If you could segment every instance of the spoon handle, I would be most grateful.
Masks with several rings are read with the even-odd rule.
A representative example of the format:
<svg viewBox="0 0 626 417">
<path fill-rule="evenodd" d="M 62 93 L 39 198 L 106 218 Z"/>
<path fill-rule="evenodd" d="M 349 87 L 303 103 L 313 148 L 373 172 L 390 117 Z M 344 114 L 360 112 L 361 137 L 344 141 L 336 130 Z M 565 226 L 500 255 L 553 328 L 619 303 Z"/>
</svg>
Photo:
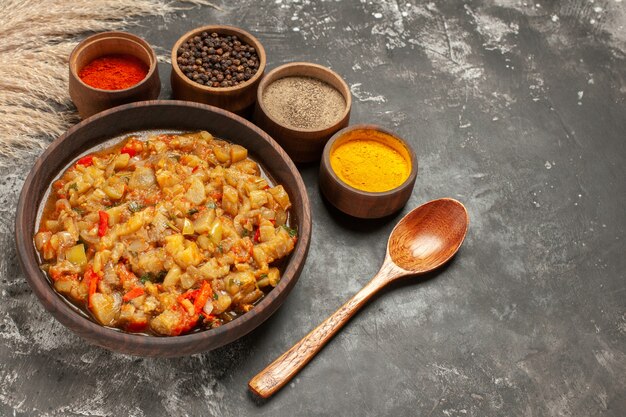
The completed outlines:
<svg viewBox="0 0 626 417">
<path fill-rule="evenodd" d="M 395 265 L 390 262 L 385 262 L 380 270 L 371 281 L 327 319 L 298 342 L 290 349 L 275 360 L 262 371 L 249 381 L 248 385 L 250 390 L 261 397 L 268 398 L 280 389 L 300 371 L 351 318 L 374 294 L 394 278 L 398 274 Z"/>
</svg>

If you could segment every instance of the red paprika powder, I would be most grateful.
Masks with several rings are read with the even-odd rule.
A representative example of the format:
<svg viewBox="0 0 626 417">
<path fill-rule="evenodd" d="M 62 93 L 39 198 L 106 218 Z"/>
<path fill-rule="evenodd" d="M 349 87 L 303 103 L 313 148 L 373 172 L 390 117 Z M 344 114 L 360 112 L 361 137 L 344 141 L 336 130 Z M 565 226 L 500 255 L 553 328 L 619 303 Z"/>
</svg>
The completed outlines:
<svg viewBox="0 0 626 417">
<path fill-rule="evenodd" d="M 128 88 L 138 83 L 144 79 L 148 72 L 148 66 L 138 58 L 134 56 L 126 54 L 116 54 L 103 56 L 95 59 L 88 64 L 79 72 L 79 76 L 83 82 L 92 87 L 107 90 L 119 90 Z"/>
</svg>

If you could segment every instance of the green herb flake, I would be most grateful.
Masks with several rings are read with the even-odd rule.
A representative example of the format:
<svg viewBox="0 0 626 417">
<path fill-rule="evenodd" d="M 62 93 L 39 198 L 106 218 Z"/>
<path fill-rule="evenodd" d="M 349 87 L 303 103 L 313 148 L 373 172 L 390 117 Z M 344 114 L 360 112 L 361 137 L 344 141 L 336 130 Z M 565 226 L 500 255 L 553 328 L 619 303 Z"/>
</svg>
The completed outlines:
<svg viewBox="0 0 626 417">
<path fill-rule="evenodd" d="M 71 190 L 78 191 L 78 187 L 76 183 L 73 183 L 69 185 L 68 189 Z"/>
<path fill-rule="evenodd" d="M 219 297 L 217 293 L 213 293 L 213 300 L 218 300 Z"/>
<path fill-rule="evenodd" d="M 268 276 L 267 274 L 266 274 L 262 274 L 258 277 L 262 279 L 269 277 Z"/>
<path fill-rule="evenodd" d="M 152 282 L 153 276 L 151 273 L 144 273 L 140 278 L 140 279 L 142 283 L 146 283 L 148 281 Z"/>
<path fill-rule="evenodd" d="M 215 209 L 217 207 L 215 203 L 214 202 L 210 202 L 206 204 L 206 207 L 210 209 Z"/>
<path fill-rule="evenodd" d="M 288 233 L 290 237 L 296 237 L 298 233 L 296 229 L 295 228 L 291 228 L 285 225 L 282 225 L 282 226 Z"/>
<path fill-rule="evenodd" d="M 243 237 L 247 237 L 249 235 L 249 231 L 247 229 L 243 229 L 242 236 Z"/>
<path fill-rule="evenodd" d="M 222 243 L 220 243 L 217 248 L 220 253 L 223 253 L 223 250 Z"/>
<path fill-rule="evenodd" d="M 200 211 L 196 208 L 193 208 L 189 210 L 187 214 L 190 216 L 191 216 L 199 212 Z"/>
<path fill-rule="evenodd" d="M 81 215 L 85 212 L 84 211 L 81 207 L 73 207 L 72 210 L 76 212 L 80 215 Z"/>
</svg>

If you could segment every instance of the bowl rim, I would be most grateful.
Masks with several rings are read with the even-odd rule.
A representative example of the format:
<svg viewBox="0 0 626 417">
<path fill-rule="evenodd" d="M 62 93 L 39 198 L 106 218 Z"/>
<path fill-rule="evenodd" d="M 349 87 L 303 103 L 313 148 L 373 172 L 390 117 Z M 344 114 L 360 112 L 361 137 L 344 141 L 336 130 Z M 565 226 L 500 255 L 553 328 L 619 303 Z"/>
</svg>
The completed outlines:
<svg viewBox="0 0 626 417">
<path fill-rule="evenodd" d="M 171 61 L 172 71 L 187 84 L 207 93 L 225 93 L 236 92 L 244 89 L 252 85 L 264 74 L 267 62 L 266 53 L 262 44 L 255 36 L 243 29 L 234 26 L 214 24 L 202 26 L 191 30 L 180 37 L 174 44 L 171 51 Z M 240 38 L 244 37 L 250 40 L 252 45 L 256 50 L 259 58 L 259 66 L 255 74 L 248 80 L 235 86 L 227 87 L 211 87 L 199 84 L 187 78 L 180 68 L 177 62 L 177 50 L 187 39 L 200 33 L 206 31 L 212 31 L 223 35 L 220 30 L 230 31 L 236 33 Z"/>
<path fill-rule="evenodd" d="M 82 86 L 93 91 L 102 92 L 114 95 L 120 93 L 126 93 L 140 87 L 147 82 L 152 77 L 156 70 L 158 65 L 158 60 L 155 52 L 148 42 L 138 36 L 128 32 L 120 31 L 109 31 L 97 33 L 86 38 L 77 45 L 74 48 L 70 54 L 68 62 L 69 69 L 72 75 L 78 82 Z M 151 61 L 148 71 L 143 79 L 139 82 L 131 86 L 124 89 L 112 90 L 102 89 L 91 86 L 85 83 L 79 76 L 73 63 L 79 51 L 97 42 L 111 38 L 122 39 L 126 41 L 135 43 L 139 45 L 147 51 Z M 134 54 L 128 53 L 128 54 L 137 58 Z"/>
<path fill-rule="evenodd" d="M 343 78 L 336 72 L 330 68 L 316 63 L 300 61 L 296 61 L 283 64 L 271 70 L 261 81 L 257 89 L 257 103 L 264 115 L 271 121 L 281 128 L 294 133 L 316 133 L 325 131 L 331 129 L 345 119 L 351 111 L 352 103 L 352 98 L 350 88 Z M 267 110 L 262 97 L 267 87 L 275 81 L 286 77 L 299 76 L 295 74 L 282 77 L 279 74 L 291 68 L 308 68 L 315 68 L 327 73 L 338 81 L 347 92 L 347 96 L 341 91 L 337 89 L 346 102 L 346 106 L 340 117 L 336 121 L 329 125 L 321 128 L 311 129 L 296 128 L 285 125 L 274 118 Z M 308 77 L 317 79 L 328 84 L 327 82 L 314 76 L 305 75 Z M 272 80 L 272 76 L 277 78 Z"/>
<path fill-rule="evenodd" d="M 322 164 L 326 167 L 328 174 L 335 182 L 339 183 L 348 188 L 349 191 L 355 194 L 367 197 L 384 197 L 393 195 L 409 187 L 412 187 L 416 179 L 418 168 L 418 164 L 415 152 L 410 144 L 404 139 L 393 132 L 381 126 L 373 124 L 356 124 L 347 127 L 337 132 L 329 139 L 324 148 L 322 155 Z M 391 190 L 380 192 L 371 192 L 358 189 L 352 186 L 340 179 L 332 168 L 330 161 L 330 151 L 334 143 L 345 134 L 355 130 L 373 130 L 378 131 L 393 137 L 401 142 L 407 149 L 409 153 L 411 161 L 411 170 L 408 177 L 399 185 Z"/>
<path fill-rule="evenodd" d="M 93 115 L 72 127 L 52 142 L 48 147 L 36 160 L 24 182 L 18 201 L 15 220 L 15 238 L 18 260 L 27 281 L 39 300 L 55 319 L 92 344 L 98 344 L 84 334 L 101 335 L 107 340 L 107 344 L 99 344 L 113 350 L 112 346 L 117 343 L 134 348 L 135 352 L 125 351 L 137 356 L 181 356 L 177 349 L 189 346 L 197 346 L 205 339 L 219 341 L 210 347 L 201 349 L 195 348 L 194 353 L 217 348 L 242 337 L 257 327 L 274 313 L 282 303 L 269 308 L 282 293 L 287 290 L 286 296 L 295 284 L 304 265 L 310 244 L 312 227 L 309 198 L 302 177 L 292 161 L 280 146 L 265 132 L 250 122 L 231 112 L 209 105 L 178 100 L 148 100 L 118 106 Z M 249 312 L 217 328 L 178 336 L 157 336 L 129 333 L 101 325 L 76 312 L 51 286 L 48 279 L 39 267 L 32 236 L 26 226 L 25 207 L 40 172 L 47 159 L 61 147 L 66 139 L 93 122 L 134 108 L 153 106 L 183 106 L 199 108 L 231 118 L 253 130 L 278 152 L 293 176 L 302 201 L 303 217 L 298 219 L 298 240 L 281 279 L 276 287 L 271 291 Z M 260 321 L 239 336 L 229 338 L 222 343 L 219 338 L 224 338 L 236 327 L 245 328 L 248 322 L 255 319 L 259 314 L 251 314 L 255 309 L 268 312 Z M 164 348 L 174 353 L 169 354 L 155 353 L 137 353 L 146 342 L 154 351 Z M 75 152 L 72 160 L 86 152 Z M 89 148 L 93 148 L 108 139 L 105 138 Z M 51 185 L 46 180 L 46 189 Z M 75 328 L 81 328 L 81 333 L 77 332 Z M 38 210 L 35 211 L 35 224 Z"/>
</svg>

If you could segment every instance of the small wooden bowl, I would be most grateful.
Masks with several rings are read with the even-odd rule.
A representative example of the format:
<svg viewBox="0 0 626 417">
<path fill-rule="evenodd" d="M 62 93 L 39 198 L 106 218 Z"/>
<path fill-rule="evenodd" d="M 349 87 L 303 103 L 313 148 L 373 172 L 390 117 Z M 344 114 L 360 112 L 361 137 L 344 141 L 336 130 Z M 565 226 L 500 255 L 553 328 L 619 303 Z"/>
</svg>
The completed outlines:
<svg viewBox="0 0 626 417">
<path fill-rule="evenodd" d="M 263 131 L 251 123 L 227 111 L 202 104 L 179 101 L 157 100 L 129 104 L 102 112 L 76 125 L 49 145 L 43 154 L 38 158 L 24 183 L 16 211 L 15 232 L 18 260 L 34 293 L 47 310 L 61 323 L 91 343 L 116 351 L 134 355 L 167 357 L 188 355 L 213 349 L 238 339 L 258 326 L 277 310 L 294 286 L 304 266 L 311 238 L 311 217 L 309 200 L 301 176 L 284 150 Z M 146 130 L 165 131 L 187 131 L 208 130 L 216 136 L 247 148 L 252 158 L 259 162 L 271 178 L 285 187 L 292 203 L 291 215 L 298 232 L 298 240 L 294 249 L 285 262 L 281 281 L 251 311 L 217 328 L 175 337 L 160 337 L 128 333 L 100 325 L 80 314 L 54 290 L 39 266 L 39 261 L 33 240 L 45 195 L 52 182 L 78 157 L 92 151 L 108 140 L 123 134 Z"/>
<path fill-rule="evenodd" d="M 159 95 L 161 86 L 158 71 L 156 54 L 149 44 L 137 36 L 123 32 L 112 31 L 101 33 L 88 37 L 76 46 L 70 55 L 69 62 L 69 95 L 76 106 L 81 117 L 86 118 L 101 111 L 123 104 L 138 101 L 156 99 Z M 78 75 L 84 66 L 99 57 L 112 54 L 127 54 L 137 57 L 149 67 L 146 77 L 136 85 L 122 90 L 105 90 L 92 87 L 83 82 Z"/>
<path fill-rule="evenodd" d="M 183 35 L 172 48 L 171 59 L 172 68 L 170 80 L 174 99 L 192 101 L 211 105 L 242 115 L 250 112 L 256 99 L 256 91 L 260 81 L 264 74 L 266 63 L 266 54 L 263 46 L 258 39 L 249 33 L 239 28 L 223 25 L 208 25 L 191 30 Z M 198 35 L 203 32 L 214 32 L 220 35 L 235 35 L 242 41 L 255 48 L 259 59 L 259 68 L 252 78 L 245 82 L 233 87 L 211 87 L 199 84 L 186 77 L 177 63 L 177 52 L 181 45 L 191 37 Z"/>
<path fill-rule="evenodd" d="M 370 219 L 383 217 L 391 214 L 402 208 L 411 196 L 415 182 L 418 168 L 416 156 L 410 145 L 404 140 L 388 130 L 375 125 L 362 124 L 348 127 L 336 133 L 325 146 L 320 167 L 319 182 L 321 190 L 326 199 L 343 212 L 354 217 Z M 399 186 L 391 190 L 383 192 L 368 192 L 357 189 L 347 184 L 341 180 L 331 167 L 330 155 L 334 148 L 353 138 L 354 132 L 369 130 L 380 132 L 395 139 L 402 148 L 402 152 L 406 151 L 406 155 L 411 163 L 411 170 L 407 179 Z"/>
<path fill-rule="evenodd" d="M 269 72 L 265 78 L 260 83 L 257 94 L 257 103 L 255 107 L 254 118 L 255 123 L 272 136 L 286 151 L 294 161 L 299 163 L 314 162 L 320 159 L 325 144 L 334 133 L 347 126 L 349 122 L 352 101 L 349 87 L 341 77 L 329 68 L 314 63 L 296 62 L 280 66 Z M 280 123 L 268 113 L 262 99 L 266 88 L 275 81 L 290 76 L 304 76 L 318 79 L 327 83 L 339 91 L 346 101 L 346 107 L 341 117 L 332 125 L 320 130 L 291 128 Z"/>
</svg>

